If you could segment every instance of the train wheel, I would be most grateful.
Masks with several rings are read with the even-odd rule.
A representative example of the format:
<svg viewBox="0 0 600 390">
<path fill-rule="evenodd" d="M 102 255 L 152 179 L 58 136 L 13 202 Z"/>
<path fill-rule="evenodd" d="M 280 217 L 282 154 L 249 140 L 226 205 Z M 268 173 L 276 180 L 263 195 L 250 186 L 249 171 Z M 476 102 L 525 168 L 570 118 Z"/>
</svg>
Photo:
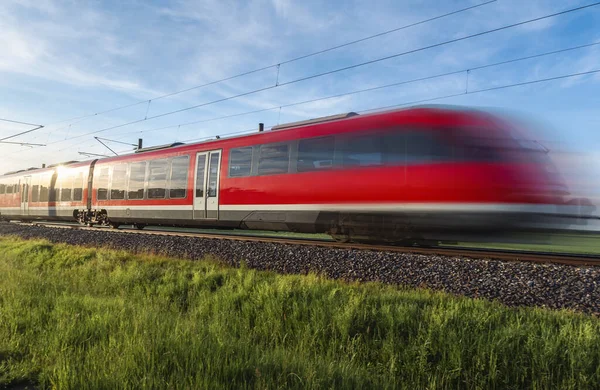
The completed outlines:
<svg viewBox="0 0 600 390">
<path fill-rule="evenodd" d="M 118 229 L 120 225 L 121 224 L 115 223 L 110 223 L 109 225 L 111 229 Z"/>
<path fill-rule="evenodd" d="M 147 225 L 141 224 L 134 224 L 134 227 L 139 230 L 143 230 L 146 226 Z"/>
<path fill-rule="evenodd" d="M 343 229 L 338 226 L 334 226 L 329 230 L 328 234 L 337 242 L 342 243 L 349 243 L 352 241 L 351 237 L 351 233 L 350 229 Z"/>
</svg>

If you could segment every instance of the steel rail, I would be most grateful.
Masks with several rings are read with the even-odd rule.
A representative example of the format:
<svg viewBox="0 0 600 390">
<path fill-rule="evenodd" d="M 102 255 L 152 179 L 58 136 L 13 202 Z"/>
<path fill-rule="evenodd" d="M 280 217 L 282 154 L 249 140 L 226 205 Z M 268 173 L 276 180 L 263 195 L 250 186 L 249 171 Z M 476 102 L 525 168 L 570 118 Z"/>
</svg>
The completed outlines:
<svg viewBox="0 0 600 390">
<path fill-rule="evenodd" d="M 141 230 L 133 228 L 113 229 L 83 226 L 78 224 L 42 222 L 19 222 L 20 225 L 39 226 L 90 231 L 107 231 L 126 234 L 138 234 L 188 237 L 210 239 L 222 239 L 238 241 L 274 243 L 296 245 L 315 246 L 342 249 L 349 249 L 371 251 L 380 251 L 456 257 L 510 261 L 515 261 L 562 264 L 576 266 L 600 266 L 600 254 L 585 254 L 529 251 L 525 250 L 511 250 L 444 246 L 424 247 L 364 244 L 360 243 L 343 243 L 321 239 L 317 239 L 255 235 L 195 232 L 184 232 L 161 230 Z"/>
</svg>

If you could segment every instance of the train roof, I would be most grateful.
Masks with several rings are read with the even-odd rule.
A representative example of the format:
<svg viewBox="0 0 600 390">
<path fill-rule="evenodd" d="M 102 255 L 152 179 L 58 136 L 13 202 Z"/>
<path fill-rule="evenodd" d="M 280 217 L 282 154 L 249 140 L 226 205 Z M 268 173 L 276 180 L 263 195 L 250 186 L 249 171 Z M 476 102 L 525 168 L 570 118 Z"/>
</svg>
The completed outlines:
<svg viewBox="0 0 600 390">
<path fill-rule="evenodd" d="M 70 161 L 59 163 L 53 164 L 46 167 L 34 167 L 26 169 L 8 172 L 2 175 L 0 175 L 0 179 L 15 176 L 22 176 L 28 174 L 35 174 L 54 171 L 57 167 L 79 168 L 89 166 L 94 160 L 89 160 L 85 161 Z"/>
</svg>

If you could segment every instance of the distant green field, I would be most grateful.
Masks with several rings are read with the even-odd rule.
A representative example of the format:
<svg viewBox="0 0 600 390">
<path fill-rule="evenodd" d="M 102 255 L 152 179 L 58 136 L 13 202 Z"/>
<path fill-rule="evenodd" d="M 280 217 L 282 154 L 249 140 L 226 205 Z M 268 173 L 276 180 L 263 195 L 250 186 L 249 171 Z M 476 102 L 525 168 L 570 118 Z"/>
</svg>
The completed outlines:
<svg viewBox="0 0 600 390">
<path fill-rule="evenodd" d="M 285 276 L 243 268 L 229 268 L 212 259 L 198 262 L 132 255 L 125 252 L 55 245 L 45 241 L 24 241 L 0 236 L 0 387 L 19 389 L 29 384 L 42 388 L 80 389 L 85 388 L 234 388 L 378 388 L 434 389 L 439 388 L 550 388 L 571 389 L 600 388 L 600 320 L 589 316 L 538 309 L 510 309 L 495 303 L 428 291 L 396 288 L 377 284 L 349 284 L 316 276 Z"/>
<path fill-rule="evenodd" d="M 516 243 L 486 242 L 479 243 L 465 242 L 458 243 L 457 245 L 467 247 L 473 247 L 489 249 L 497 249 L 518 250 L 538 252 L 570 253 L 575 254 L 596 254 L 600 256 L 600 234 L 557 233 L 545 234 L 547 235 L 537 234 L 524 234 L 520 237 L 523 242 Z"/>
</svg>

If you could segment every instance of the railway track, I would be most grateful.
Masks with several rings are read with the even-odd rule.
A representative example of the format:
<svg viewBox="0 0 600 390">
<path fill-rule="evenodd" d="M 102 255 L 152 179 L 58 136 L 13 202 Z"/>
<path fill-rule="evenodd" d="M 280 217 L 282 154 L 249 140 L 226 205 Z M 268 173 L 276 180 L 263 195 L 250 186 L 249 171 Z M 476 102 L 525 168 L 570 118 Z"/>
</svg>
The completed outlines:
<svg viewBox="0 0 600 390">
<path fill-rule="evenodd" d="M 481 248 L 438 246 L 434 247 L 417 247 L 347 243 L 340 243 L 323 239 L 316 239 L 284 237 L 216 233 L 171 231 L 146 229 L 142 230 L 131 228 L 120 228 L 109 231 L 128 234 L 174 236 L 258 242 L 268 242 L 284 244 L 315 246 L 334 248 L 407 253 L 430 255 L 438 255 L 456 257 L 465 257 L 479 259 L 493 259 L 507 261 L 519 261 L 563 264 L 576 266 L 587 265 L 596 266 L 600 265 L 600 256 L 591 254 L 582 254 L 526 251 L 522 250 L 506 250 Z M 18 224 L 67 229 L 98 231 L 99 227 L 88 227 L 77 224 L 41 222 L 34 222 L 26 223 L 20 222 Z"/>
</svg>

